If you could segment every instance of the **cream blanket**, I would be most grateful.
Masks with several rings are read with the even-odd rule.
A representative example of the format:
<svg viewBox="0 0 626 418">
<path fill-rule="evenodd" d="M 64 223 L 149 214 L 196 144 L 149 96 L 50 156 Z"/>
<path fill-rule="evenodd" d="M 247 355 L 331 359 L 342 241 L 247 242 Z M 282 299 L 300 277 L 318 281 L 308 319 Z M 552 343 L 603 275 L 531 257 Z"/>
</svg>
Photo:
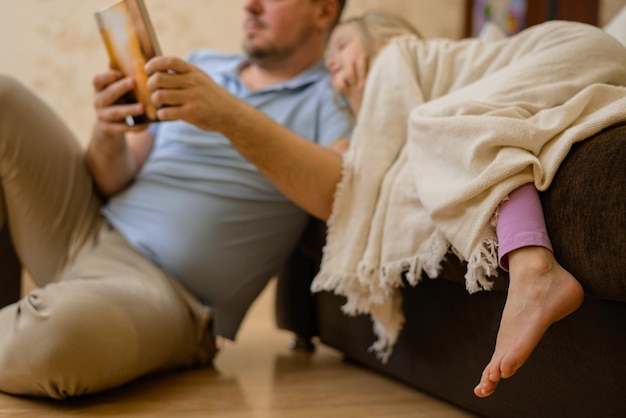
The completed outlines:
<svg viewBox="0 0 626 418">
<path fill-rule="evenodd" d="M 491 288 L 497 265 L 497 244 L 492 220 L 499 204 L 518 186 L 532 181 L 540 191 L 548 188 L 559 166 L 574 143 L 626 118 L 626 48 L 598 28 L 577 23 L 551 22 L 530 28 L 514 37 L 487 43 L 474 39 L 458 41 L 440 40 L 421 41 L 413 37 L 399 37 L 381 52 L 368 78 L 364 102 L 349 152 L 344 157 L 343 177 L 338 187 L 320 272 L 312 284 L 312 291 L 328 290 L 347 297 L 343 310 L 348 314 L 371 313 L 378 341 L 372 347 L 385 362 L 403 325 L 399 287 L 405 282 L 416 286 L 424 272 L 431 278 L 437 277 L 443 260 L 450 251 L 469 263 L 465 281 L 469 292 Z"/>
</svg>

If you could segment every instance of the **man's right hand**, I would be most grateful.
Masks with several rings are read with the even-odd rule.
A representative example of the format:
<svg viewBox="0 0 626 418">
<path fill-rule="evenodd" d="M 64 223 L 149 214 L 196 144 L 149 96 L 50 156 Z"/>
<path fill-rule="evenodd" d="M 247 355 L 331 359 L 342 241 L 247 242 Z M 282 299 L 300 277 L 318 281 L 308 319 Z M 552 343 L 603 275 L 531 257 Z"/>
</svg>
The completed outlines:
<svg viewBox="0 0 626 418">
<path fill-rule="evenodd" d="M 101 131 L 106 134 L 122 134 L 130 131 L 135 132 L 145 130 L 149 124 L 144 124 L 131 126 L 126 123 L 127 117 L 142 116 L 145 112 L 144 106 L 139 103 L 135 103 L 127 104 L 121 103 L 123 97 L 133 91 L 135 81 L 128 77 L 124 77 L 120 72 L 113 70 L 108 71 L 97 75 L 93 78 L 93 84 L 95 92 L 94 103 L 97 118 L 97 122 Z"/>
<path fill-rule="evenodd" d="M 94 76 L 93 85 L 95 90 L 94 105 L 97 118 L 86 154 L 87 162 L 97 187 L 104 196 L 110 196 L 120 191 L 133 181 L 135 176 L 147 158 L 154 144 L 154 137 L 147 129 L 150 124 L 144 124 L 131 126 L 126 123 L 127 116 L 140 116 L 144 114 L 143 105 L 138 103 L 126 104 L 120 103 L 120 99 L 133 90 L 134 82 L 131 78 L 124 78 L 121 73 L 112 70 Z"/>
</svg>

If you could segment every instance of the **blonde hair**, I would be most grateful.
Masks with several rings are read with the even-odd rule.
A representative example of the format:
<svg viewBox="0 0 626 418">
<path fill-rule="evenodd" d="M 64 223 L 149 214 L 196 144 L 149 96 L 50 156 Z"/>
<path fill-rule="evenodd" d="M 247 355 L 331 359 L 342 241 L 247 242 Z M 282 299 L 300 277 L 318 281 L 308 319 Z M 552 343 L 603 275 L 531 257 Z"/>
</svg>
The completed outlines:
<svg viewBox="0 0 626 418">
<path fill-rule="evenodd" d="M 368 67 L 371 66 L 374 59 L 377 55 L 389 42 L 393 37 L 404 35 L 413 35 L 422 38 L 421 34 L 410 23 L 399 16 L 390 13 L 379 11 L 371 11 L 355 17 L 349 18 L 341 22 L 338 26 L 349 25 L 354 28 L 362 43 L 365 48 Z M 355 116 L 349 106 L 336 94 L 334 98 L 336 105 L 343 110 L 350 119 L 353 126 L 356 121 Z"/>
<path fill-rule="evenodd" d="M 350 18 L 342 22 L 340 25 L 352 25 L 356 30 L 365 46 L 367 55 L 371 59 L 394 37 L 402 35 L 413 35 L 422 38 L 421 33 L 407 21 L 398 15 L 380 11 L 371 11 L 359 16 Z"/>
</svg>

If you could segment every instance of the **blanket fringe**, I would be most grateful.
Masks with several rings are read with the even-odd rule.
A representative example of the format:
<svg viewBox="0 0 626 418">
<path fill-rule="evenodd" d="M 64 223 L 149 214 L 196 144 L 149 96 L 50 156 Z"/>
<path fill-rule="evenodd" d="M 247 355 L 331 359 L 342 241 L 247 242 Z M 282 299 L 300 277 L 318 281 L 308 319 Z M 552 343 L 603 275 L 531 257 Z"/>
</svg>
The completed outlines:
<svg viewBox="0 0 626 418">
<path fill-rule="evenodd" d="M 498 273 L 498 261 L 497 250 L 498 244 L 496 238 L 490 237 L 482 240 L 478 247 L 472 253 L 468 261 L 467 271 L 465 277 L 467 291 L 472 294 L 482 290 L 491 290 L 493 286 L 493 278 L 497 277 Z"/>
<path fill-rule="evenodd" d="M 374 333 L 377 338 L 375 342 L 368 348 L 368 352 L 373 353 L 379 361 L 383 364 L 387 363 L 393 351 L 393 348 L 397 339 L 397 335 L 391 335 L 384 326 L 373 317 L 373 329 Z M 402 328 L 403 323 L 400 327 Z"/>
<path fill-rule="evenodd" d="M 369 349 L 381 362 L 386 363 L 392 353 L 395 344 L 404 322 L 404 317 L 402 313 L 402 298 L 398 288 L 404 287 L 404 278 L 411 286 L 415 286 L 422 280 L 422 271 L 431 279 L 437 278 L 441 270 L 441 265 L 450 249 L 450 244 L 440 232 L 436 231 L 421 245 L 418 253 L 411 257 L 387 263 L 381 266 L 375 266 L 365 262 L 359 263 L 356 273 L 332 273 L 322 272 L 316 277 L 311 286 L 312 292 L 329 291 L 346 298 L 346 302 L 341 306 L 343 313 L 352 316 L 363 314 L 370 314 L 373 322 L 373 331 L 377 339 Z"/>
<path fill-rule="evenodd" d="M 431 280 L 438 277 L 447 254 L 450 250 L 462 260 L 462 256 L 455 250 L 440 232 L 436 231 L 424 242 L 415 256 L 409 258 L 388 263 L 378 268 L 363 262 L 359 264 L 357 273 L 331 274 L 324 273 L 315 278 L 311 287 L 313 292 L 330 291 L 347 298 L 342 308 L 343 313 L 352 316 L 363 314 L 370 314 L 373 322 L 373 331 L 377 339 L 369 349 L 384 365 L 390 357 L 405 319 L 402 313 L 402 298 L 398 288 L 404 286 L 403 278 L 412 286 L 416 286 L 421 280 L 423 271 Z M 497 275 L 498 260 L 497 255 L 497 240 L 491 236 L 482 240 L 469 259 L 465 277 L 467 290 L 470 294 L 483 290 L 492 290 L 493 280 Z"/>
<path fill-rule="evenodd" d="M 348 299 L 342 310 L 348 314 L 370 313 L 372 305 L 381 305 L 392 296 L 397 289 L 404 286 L 404 279 L 412 286 L 416 286 L 421 280 L 423 271 L 431 279 L 437 278 L 441 270 L 441 265 L 450 249 L 450 244 L 440 232 L 436 231 L 421 246 L 419 251 L 414 256 L 386 263 L 380 266 L 363 261 L 359 263 L 356 273 L 333 273 L 325 272 L 323 268 L 311 285 L 312 292 L 331 291 L 338 295 L 344 296 Z"/>
</svg>

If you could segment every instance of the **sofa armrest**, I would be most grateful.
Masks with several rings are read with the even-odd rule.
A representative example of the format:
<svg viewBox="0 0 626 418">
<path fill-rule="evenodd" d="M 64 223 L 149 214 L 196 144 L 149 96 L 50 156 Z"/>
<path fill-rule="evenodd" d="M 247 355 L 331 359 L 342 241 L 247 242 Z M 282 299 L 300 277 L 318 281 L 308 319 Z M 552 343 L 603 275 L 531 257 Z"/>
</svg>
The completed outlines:
<svg viewBox="0 0 626 418">
<path fill-rule="evenodd" d="M 541 194 L 548 232 L 553 244 L 556 259 L 581 282 L 587 296 L 616 301 L 626 302 L 626 282 L 624 273 L 626 269 L 626 198 L 624 194 L 626 174 L 626 124 L 611 127 L 574 146 L 561 166 L 550 188 Z"/>
</svg>

